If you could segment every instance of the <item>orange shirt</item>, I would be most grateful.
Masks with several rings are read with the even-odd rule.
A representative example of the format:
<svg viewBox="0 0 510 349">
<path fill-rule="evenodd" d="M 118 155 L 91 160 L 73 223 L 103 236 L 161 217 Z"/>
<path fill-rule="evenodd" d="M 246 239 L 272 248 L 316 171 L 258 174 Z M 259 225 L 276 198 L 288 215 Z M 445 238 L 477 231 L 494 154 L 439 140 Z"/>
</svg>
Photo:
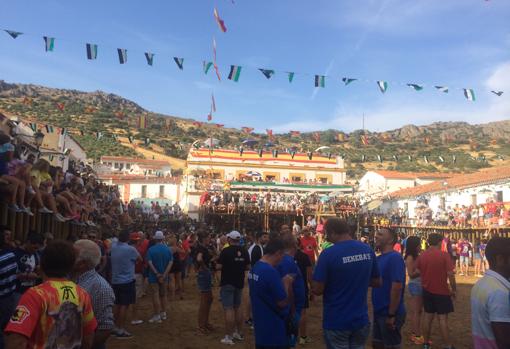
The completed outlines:
<svg viewBox="0 0 510 349">
<path fill-rule="evenodd" d="M 51 279 L 38 286 L 28 289 L 21 298 L 16 309 L 5 330 L 6 333 L 15 333 L 20 334 L 28 338 L 27 348 L 37 349 L 63 347 L 80 347 L 83 336 L 93 334 L 97 325 L 93 312 L 90 297 L 86 291 L 71 281 L 60 279 Z"/>
</svg>

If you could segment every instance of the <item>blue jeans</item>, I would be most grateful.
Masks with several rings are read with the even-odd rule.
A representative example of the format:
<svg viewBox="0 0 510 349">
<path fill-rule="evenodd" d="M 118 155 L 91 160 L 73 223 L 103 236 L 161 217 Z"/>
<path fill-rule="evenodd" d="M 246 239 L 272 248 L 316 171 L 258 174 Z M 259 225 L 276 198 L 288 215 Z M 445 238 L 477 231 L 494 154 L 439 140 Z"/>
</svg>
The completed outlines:
<svg viewBox="0 0 510 349">
<path fill-rule="evenodd" d="M 324 337 L 327 349 L 364 349 L 365 345 L 370 333 L 370 324 L 369 324 L 357 330 L 328 330 L 324 329 Z"/>
</svg>

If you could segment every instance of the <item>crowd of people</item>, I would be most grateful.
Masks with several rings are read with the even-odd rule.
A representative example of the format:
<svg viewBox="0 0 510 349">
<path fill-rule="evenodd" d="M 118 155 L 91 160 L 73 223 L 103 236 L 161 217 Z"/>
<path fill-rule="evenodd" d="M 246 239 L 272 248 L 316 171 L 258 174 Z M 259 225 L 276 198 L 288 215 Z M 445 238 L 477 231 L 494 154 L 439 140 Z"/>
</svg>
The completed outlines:
<svg viewBox="0 0 510 349">
<path fill-rule="evenodd" d="M 214 285 L 218 287 L 225 320 L 222 344 L 233 345 L 244 340 L 246 328 L 253 328 L 256 348 L 288 348 L 312 342 L 307 330 L 307 311 L 313 298 L 323 296 L 322 328 L 326 348 L 363 348 L 370 339 L 374 348 L 398 348 L 403 345 L 401 328 L 408 320 L 412 329 L 411 342 L 431 349 L 432 322 L 438 318 L 443 348 L 453 348 L 454 339 L 449 330 L 448 317 L 454 310 L 457 260 L 462 275 L 468 272 L 470 258 L 480 257 L 480 279 L 473 288 L 471 297 L 473 342 L 475 348 L 509 348 L 510 312 L 510 239 L 497 237 L 481 242 L 477 249 L 466 240 L 452 241 L 448 235 L 430 234 L 425 244 L 423 238 L 415 236 L 402 237 L 389 226 L 376 230 L 374 239 L 355 239 L 352 228 L 343 218 L 333 218 L 317 222 L 311 215 L 302 227 L 296 222 L 291 226 L 284 225 L 272 232 L 240 232 L 219 233 L 204 224 L 192 222 L 174 230 L 164 229 L 141 231 L 142 227 L 135 223 L 108 238 L 89 233 L 63 241 L 31 233 L 21 246 L 14 245 L 7 227 L 0 227 L 0 325 L 4 330 L 0 348 L 82 347 L 87 348 L 106 348 L 109 336 L 127 340 L 133 336 L 130 329 L 146 321 L 155 326 L 167 320 L 172 301 L 187 297 L 194 286 L 200 295 L 197 312 L 197 334 L 207 336 L 218 331 L 217 324 L 211 324 L 210 316 Z M 150 295 L 152 313 L 149 318 L 140 317 L 140 303 L 146 293 Z M 373 312 L 369 317 L 367 295 L 371 287 Z M 242 297 L 245 286 L 249 294 L 248 301 Z M 197 282 L 192 286 L 190 281 L 192 275 Z M 408 301 L 404 301 L 405 292 L 409 293 Z"/>
<path fill-rule="evenodd" d="M 297 192 L 288 193 L 284 192 L 273 192 L 269 190 L 265 192 L 244 192 L 224 190 L 222 191 L 206 191 L 202 193 L 199 203 L 201 207 L 212 212 L 221 212 L 234 213 L 239 211 L 244 212 L 281 212 L 294 213 L 299 216 L 303 215 L 306 212 L 327 212 L 348 211 L 357 212 L 359 205 L 357 201 L 351 198 L 348 198 L 343 195 L 338 196 L 336 195 L 320 194 L 316 192 L 305 192 L 301 193 Z"/>
</svg>

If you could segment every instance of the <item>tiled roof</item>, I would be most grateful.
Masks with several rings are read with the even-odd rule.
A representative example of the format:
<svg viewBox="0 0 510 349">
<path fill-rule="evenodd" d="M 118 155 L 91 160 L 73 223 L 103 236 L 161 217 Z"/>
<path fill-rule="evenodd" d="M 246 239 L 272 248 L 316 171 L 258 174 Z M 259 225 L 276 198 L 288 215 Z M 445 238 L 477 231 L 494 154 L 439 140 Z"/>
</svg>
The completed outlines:
<svg viewBox="0 0 510 349">
<path fill-rule="evenodd" d="M 390 193 L 390 196 L 394 198 L 415 197 L 420 195 L 437 192 L 445 190 L 457 189 L 483 185 L 492 184 L 506 179 L 506 180 L 510 181 L 510 166 L 505 166 L 503 167 L 499 167 L 482 170 L 474 173 L 457 175 L 453 176 L 453 177 L 414 187 L 403 189 Z"/>
<path fill-rule="evenodd" d="M 433 173 L 425 172 L 403 172 L 387 170 L 376 170 L 372 171 L 386 178 L 393 179 L 406 179 L 429 178 L 434 179 L 445 178 L 449 178 L 454 175 L 447 173 L 431 172 Z"/>
<path fill-rule="evenodd" d="M 126 162 L 146 165 L 153 166 L 170 166 L 170 163 L 166 161 L 158 160 L 147 159 L 135 158 L 128 157 L 110 156 L 103 156 L 100 158 L 101 162 L 112 162 L 110 161 L 116 162 L 114 161 L 121 162 Z"/>
</svg>

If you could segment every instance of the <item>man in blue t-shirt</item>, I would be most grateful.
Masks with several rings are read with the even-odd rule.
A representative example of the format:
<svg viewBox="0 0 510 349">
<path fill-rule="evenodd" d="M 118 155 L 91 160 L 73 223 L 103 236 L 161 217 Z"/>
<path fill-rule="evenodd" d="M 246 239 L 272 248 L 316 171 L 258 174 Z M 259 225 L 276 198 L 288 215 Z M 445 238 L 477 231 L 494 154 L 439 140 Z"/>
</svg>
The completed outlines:
<svg viewBox="0 0 510 349">
<path fill-rule="evenodd" d="M 162 321 L 167 319 L 166 307 L 167 301 L 167 289 L 168 277 L 173 261 L 173 255 L 169 247 L 163 243 L 165 237 L 163 231 L 156 231 L 153 238 L 155 240 L 155 244 L 147 250 L 147 259 L 149 268 L 148 279 L 152 295 L 154 314 L 150 320 L 149 318 L 149 323 L 161 323 Z"/>
<path fill-rule="evenodd" d="M 323 323 L 324 337 L 328 348 L 343 348 L 360 349 L 364 347 L 369 334 L 369 324 L 367 300 L 368 286 L 377 287 L 381 284 L 379 271 L 374 252 L 368 245 L 352 239 L 349 227 L 345 220 L 332 218 L 327 220 L 324 228 L 328 241 L 331 241 L 334 245 L 323 251 L 319 257 L 313 277 L 312 291 L 316 295 L 323 295 Z"/>
<path fill-rule="evenodd" d="M 397 233 L 393 229 L 385 227 L 380 229 L 376 232 L 375 239 L 376 246 L 381 253 L 377 260 L 382 279 L 382 287 L 378 288 L 372 290 L 372 299 L 374 315 L 373 334 L 373 348 L 377 349 L 392 348 L 400 348 L 402 337 L 400 332 L 405 320 L 404 293 L 406 277 L 406 270 L 404 261 L 400 253 L 393 250 L 393 247 L 398 238 Z"/>
<path fill-rule="evenodd" d="M 281 238 L 285 249 L 285 253 L 280 263 L 276 267 L 282 278 L 286 277 L 288 275 L 293 278 L 292 286 L 290 289 L 289 301 L 291 301 L 290 310 L 296 329 L 299 325 L 302 311 L 304 307 L 306 299 L 304 279 L 298 266 L 294 258 L 297 250 L 297 242 L 295 237 L 291 234 L 287 234 Z M 298 337 L 296 332 L 296 334 L 291 335 L 289 343 L 291 347 L 295 347 L 296 342 Z"/>
<path fill-rule="evenodd" d="M 285 320 L 289 315 L 288 295 L 293 279 L 289 274 L 282 279 L 279 273 L 275 268 L 281 261 L 284 255 L 284 247 L 283 242 L 279 239 L 270 239 L 264 250 L 264 255 L 252 268 L 248 275 L 248 278 L 254 326 L 256 349 L 284 349 L 289 348 L 289 339 L 286 332 L 286 324 Z"/>
</svg>

